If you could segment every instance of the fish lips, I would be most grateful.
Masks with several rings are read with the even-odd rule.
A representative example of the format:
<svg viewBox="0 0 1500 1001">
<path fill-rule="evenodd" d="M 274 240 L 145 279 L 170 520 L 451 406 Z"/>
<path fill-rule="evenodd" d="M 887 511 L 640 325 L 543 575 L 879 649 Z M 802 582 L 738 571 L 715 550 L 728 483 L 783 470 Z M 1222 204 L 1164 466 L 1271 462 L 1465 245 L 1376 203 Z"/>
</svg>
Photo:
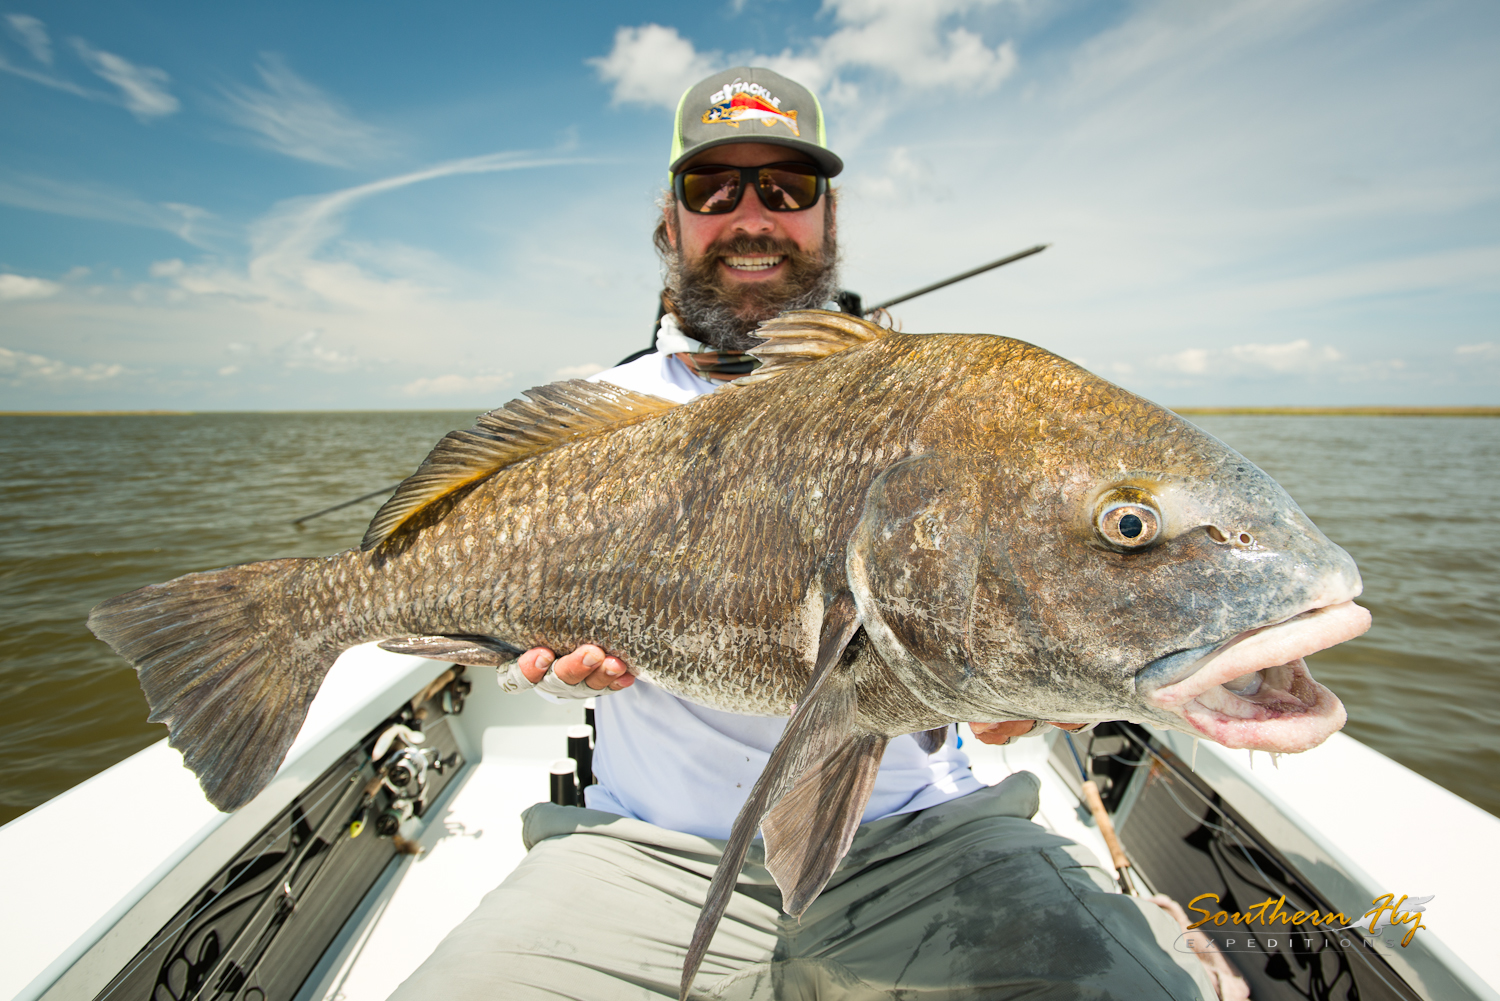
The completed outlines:
<svg viewBox="0 0 1500 1001">
<path fill-rule="evenodd" d="M 1365 633 L 1371 623 L 1370 612 L 1349 600 L 1313 607 L 1281 622 L 1243 632 L 1222 643 L 1175 653 L 1151 662 L 1137 676 L 1136 691 L 1148 705 L 1179 717 L 1188 730 L 1228 747 L 1289 753 L 1311 749 L 1342 727 L 1347 717 L 1340 699 L 1310 676 L 1304 657 Z"/>
</svg>

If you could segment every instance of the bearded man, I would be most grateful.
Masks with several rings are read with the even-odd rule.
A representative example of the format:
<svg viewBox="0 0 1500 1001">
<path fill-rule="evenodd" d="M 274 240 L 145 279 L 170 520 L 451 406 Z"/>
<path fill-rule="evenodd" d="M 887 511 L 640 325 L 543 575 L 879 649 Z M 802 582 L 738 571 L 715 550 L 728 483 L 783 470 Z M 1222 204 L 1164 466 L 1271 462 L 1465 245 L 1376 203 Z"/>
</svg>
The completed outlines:
<svg viewBox="0 0 1500 1001">
<path fill-rule="evenodd" d="M 852 850 L 802 918 L 788 918 L 756 844 L 695 982 L 695 991 L 722 998 L 1213 998 L 1198 961 L 1166 951 L 1179 928 L 1157 908 L 1117 893 L 1086 850 L 1029 822 L 1037 807 L 1038 779 L 1024 771 L 991 788 L 979 783 L 953 736 L 930 754 L 911 736 L 890 740 Z M 599 695 L 593 772 L 584 808 L 539 804 L 524 815 L 525 860 L 442 944 L 392 998 L 675 999 L 693 929 L 731 827 L 787 722 L 699 707 L 632 676 L 625 661 L 591 645 L 563 655 L 537 648 L 519 658 L 526 680 L 555 695 Z M 742 67 L 716 74 L 688 89 L 678 107 L 670 166 L 672 180 L 655 237 L 665 270 L 664 308 L 654 349 L 591 378 L 685 403 L 751 370 L 756 325 L 789 308 L 837 308 L 836 205 L 829 182 L 844 166 L 826 145 L 821 107 L 811 91 L 767 69 Z M 1032 720 L 973 726 L 994 743 L 1035 728 Z"/>
</svg>

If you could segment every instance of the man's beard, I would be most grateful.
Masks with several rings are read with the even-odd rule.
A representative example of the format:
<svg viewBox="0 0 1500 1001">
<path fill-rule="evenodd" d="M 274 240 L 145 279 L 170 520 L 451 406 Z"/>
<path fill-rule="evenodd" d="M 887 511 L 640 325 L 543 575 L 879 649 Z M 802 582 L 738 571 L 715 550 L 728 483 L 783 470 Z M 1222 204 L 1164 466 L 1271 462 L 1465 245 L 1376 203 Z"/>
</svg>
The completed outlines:
<svg viewBox="0 0 1500 1001">
<path fill-rule="evenodd" d="M 744 352 L 761 341 L 753 332 L 760 323 L 788 310 L 822 307 L 838 293 L 838 252 L 831 226 L 825 230 L 821 251 L 806 252 L 788 240 L 742 236 L 710 245 L 699 259 L 689 262 L 673 249 L 663 253 L 667 295 L 684 334 L 725 352 Z M 784 274 L 774 281 L 740 283 L 729 280 L 719 266 L 722 256 L 784 255 Z"/>
</svg>

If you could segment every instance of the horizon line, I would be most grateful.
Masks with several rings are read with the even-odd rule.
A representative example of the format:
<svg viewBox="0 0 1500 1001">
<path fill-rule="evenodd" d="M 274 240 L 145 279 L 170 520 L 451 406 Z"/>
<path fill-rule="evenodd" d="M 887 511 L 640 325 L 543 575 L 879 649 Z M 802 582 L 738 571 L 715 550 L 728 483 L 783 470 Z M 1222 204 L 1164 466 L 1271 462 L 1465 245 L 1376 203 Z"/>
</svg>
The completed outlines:
<svg viewBox="0 0 1500 1001">
<path fill-rule="evenodd" d="M 1189 406 L 1164 408 L 1181 415 L 1341 416 L 1393 416 L 1500 417 L 1500 406 L 1349 405 L 1345 406 Z M 0 417 L 119 416 L 189 416 L 213 414 L 352 414 L 395 413 L 484 413 L 484 408 L 450 407 L 424 408 L 360 408 L 215 410 L 119 409 L 97 410 L 0 410 Z"/>
</svg>

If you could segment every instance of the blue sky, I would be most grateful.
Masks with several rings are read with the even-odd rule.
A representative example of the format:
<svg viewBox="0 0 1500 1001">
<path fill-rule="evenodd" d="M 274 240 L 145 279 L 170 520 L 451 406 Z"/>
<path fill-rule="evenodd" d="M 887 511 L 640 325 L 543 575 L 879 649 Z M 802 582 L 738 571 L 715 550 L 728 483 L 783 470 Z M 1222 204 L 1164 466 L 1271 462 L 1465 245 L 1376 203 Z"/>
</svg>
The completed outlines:
<svg viewBox="0 0 1500 1001">
<path fill-rule="evenodd" d="M 533 384 L 598 370 L 648 342 L 660 275 L 649 241 L 677 94 L 700 75 L 739 63 L 767 64 L 820 89 L 833 145 L 846 160 L 839 211 L 845 285 L 877 300 L 1042 241 L 1046 253 L 899 308 L 906 331 L 990 331 L 1034 341 L 1165 404 L 1500 404 L 1500 7 L 1491 2 L 1074 2 L 1070 0 L 774 0 L 652 5 L 46 3 L 0 2 L 0 409 L 488 408 Z"/>
</svg>

